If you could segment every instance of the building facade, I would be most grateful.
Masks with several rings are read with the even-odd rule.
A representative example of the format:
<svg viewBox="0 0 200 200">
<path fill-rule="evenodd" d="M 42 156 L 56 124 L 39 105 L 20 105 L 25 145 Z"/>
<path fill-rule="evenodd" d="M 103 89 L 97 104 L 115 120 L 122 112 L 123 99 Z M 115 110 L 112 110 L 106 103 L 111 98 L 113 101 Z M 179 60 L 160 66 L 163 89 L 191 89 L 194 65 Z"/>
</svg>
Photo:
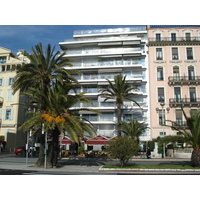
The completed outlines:
<svg viewBox="0 0 200 200">
<path fill-rule="evenodd" d="M 15 77 L 16 73 L 16 69 L 17 67 L 22 65 L 23 62 L 28 62 L 27 57 L 23 56 L 21 51 L 18 52 L 17 56 L 13 54 L 10 50 L 2 47 L 0 47 L 0 121 L 1 125 L 0 132 L 0 136 L 2 136 L 6 142 L 6 148 L 13 151 L 14 147 L 15 149 L 17 145 L 24 145 L 26 140 L 26 135 L 18 130 L 18 127 L 24 122 L 25 116 L 25 111 L 23 107 L 19 105 L 18 104 L 18 103 L 23 101 L 23 98 L 19 96 L 19 91 L 14 94 L 16 95 L 13 95 L 12 85 L 13 81 L 14 76 Z"/>
<path fill-rule="evenodd" d="M 146 126 L 149 126 L 149 98 L 148 68 L 147 61 L 148 63 L 147 45 L 146 47 L 147 39 L 147 33 L 146 26 L 139 26 L 132 28 L 124 28 L 106 29 L 92 30 L 74 31 L 73 40 L 67 40 L 58 44 L 65 53 L 65 58 L 72 60 L 73 68 L 78 70 L 81 72 L 81 76 L 76 75 L 76 79 L 80 82 L 80 86 L 78 89 L 79 92 L 86 92 L 86 96 L 90 97 L 92 101 L 92 105 L 76 105 L 79 107 L 87 107 L 101 111 L 100 115 L 87 112 L 79 113 L 93 123 L 96 129 L 98 135 L 109 137 L 113 137 L 117 134 L 115 125 L 117 121 L 116 112 L 116 107 L 115 102 L 110 100 L 105 102 L 103 98 L 99 94 L 99 90 L 109 84 L 106 79 L 113 80 L 115 75 L 121 74 L 125 76 L 127 81 L 137 83 L 138 89 L 139 90 L 133 91 L 138 94 L 132 98 L 140 104 L 141 108 L 129 101 L 125 101 L 123 107 L 123 120 L 127 120 L 131 118 L 140 122 L 144 122 Z M 150 139 L 150 134 L 149 129 L 141 136 L 141 141 L 146 141 Z"/>
<path fill-rule="evenodd" d="M 148 26 L 148 40 L 149 62 L 150 103 L 150 116 L 151 138 L 156 138 L 159 136 L 174 135 L 178 134 L 170 128 L 164 127 L 162 125 L 165 120 L 172 120 L 183 126 L 186 125 L 184 117 L 181 110 L 181 106 L 183 106 L 185 111 L 189 114 L 189 110 L 197 110 L 200 106 L 200 26 L 160 26 L 153 25 L 155 26 Z M 169 125 L 173 125 L 170 122 L 165 122 Z"/>
</svg>

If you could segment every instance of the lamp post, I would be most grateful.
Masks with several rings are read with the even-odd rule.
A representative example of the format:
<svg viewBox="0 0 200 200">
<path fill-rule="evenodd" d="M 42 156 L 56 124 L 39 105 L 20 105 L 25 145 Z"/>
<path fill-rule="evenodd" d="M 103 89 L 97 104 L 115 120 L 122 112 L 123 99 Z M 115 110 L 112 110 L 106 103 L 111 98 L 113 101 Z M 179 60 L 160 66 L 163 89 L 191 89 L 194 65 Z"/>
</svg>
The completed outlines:
<svg viewBox="0 0 200 200">
<path fill-rule="evenodd" d="M 44 152 L 45 156 L 44 165 L 45 170 L 47 165 L 47 164 L 46 160 L 47 162 L 47 151 L 48 147 L 47 142 L 47 132 L 44 131 L 44 122 L 42 125 L 42 134 L 46 134 L 44 135 L 45 137 L 45 143 Z"/>
<path fill-rule="evenodd" d="M 164 135 L 164 125 L 165 121 L 164 117 L 165 119 L 165 114 L 167 114 L 169 112 L 170 108 L 168 107 L 167 109 L 166 107 L 167 113 L 164 111 L 164 108 L 165 104 L 163 99 L 161 100 L 160 101 L 160 105 L 162 109 L 162 125 L 163 137 Z M 163 143 L 163 158 L 165 158 L 165 143 Z M 159 108 L 156 108 L 156 110 L 159 114 Z"/>
</svg>

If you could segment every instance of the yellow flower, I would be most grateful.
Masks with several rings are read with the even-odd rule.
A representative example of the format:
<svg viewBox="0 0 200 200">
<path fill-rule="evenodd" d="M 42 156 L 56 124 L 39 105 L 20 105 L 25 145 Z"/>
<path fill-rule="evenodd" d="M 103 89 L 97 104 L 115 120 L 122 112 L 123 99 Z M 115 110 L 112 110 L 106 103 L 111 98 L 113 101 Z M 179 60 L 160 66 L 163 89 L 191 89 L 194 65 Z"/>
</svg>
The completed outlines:
<svg viewBox="0 0 200 200">
<path fill-rule="evenodd" d="M 57 123 L 62 122 L 64 122 L 62 123 L 66 122 L 65 118 L 62 116 L 57 116 L 56 118 L 52 116 L 46 111 L 43 111 L 45 112 L 41 115 L 43 119 L 49 122 L 54 121 Z"/>
</svg>

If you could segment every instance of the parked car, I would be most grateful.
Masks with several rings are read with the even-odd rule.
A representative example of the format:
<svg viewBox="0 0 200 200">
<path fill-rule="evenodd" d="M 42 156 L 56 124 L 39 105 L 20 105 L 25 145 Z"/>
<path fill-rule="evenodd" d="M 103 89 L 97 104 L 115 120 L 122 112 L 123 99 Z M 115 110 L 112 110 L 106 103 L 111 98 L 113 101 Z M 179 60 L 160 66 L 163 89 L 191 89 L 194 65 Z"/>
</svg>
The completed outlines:
<svg viewBox="0 0 200 200">
<path fill-rule="evenodd" d="M 25 147 L 18 147 L 15 149 L 15 153 L 16 155 L 20 154 L 25 153 Z"/>
</svg>

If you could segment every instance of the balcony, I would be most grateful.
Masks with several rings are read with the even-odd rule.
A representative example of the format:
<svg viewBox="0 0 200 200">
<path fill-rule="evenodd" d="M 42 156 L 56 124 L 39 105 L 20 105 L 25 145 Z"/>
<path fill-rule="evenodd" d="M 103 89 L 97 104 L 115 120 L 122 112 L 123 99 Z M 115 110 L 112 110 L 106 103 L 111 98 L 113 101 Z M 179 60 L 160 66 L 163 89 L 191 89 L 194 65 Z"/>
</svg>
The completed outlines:
<svg viewBox="0 0 200 200">
<path fill-rule="evenodd" d="M 92 68 L 97 69 L 101 68 L 103 69 L 112 68 L 130 67 L 134 67 L 138 68 L 145 67 L 145 59 L 138 59 L 120 60 L 115 60 L 105 61 L 101 61 L 101 59 L 97 62 L 73 62 L 73 68 L 82 69 L 82 68 L 86 69 L 87 68 L 91 69 Z"/>
<path fill-rule="evenodd" d="M 100 49 L 96 49 L 74 50 L 68 50 L 66 51 L 66 55 L 64 57 L 88 56 L 104 56 L 102 55 L 107 56 L 111 55 L 112 57 L 113 53 L 115 55 L 120 54 L 118 55 L 125 54 L 133 54 L 141 56 L 144 52 L 145 54 L 145 50 L 142 46 L 141 48 L 114 48 Z"/>
<path fill-rule="evenodd" d="M 168 37 L 154 38 L 156 37 L 152 38 L 149 38 L 148 43 L 149 46 L 158 46 L 175 45 L 199 45 L 200 43 L 200 38 L 198 37 L 175 37 L 177 38 Z"/>
<path fill-rule="evenodd" d="M 192 85 L 196 85 L 200 84 L 200 76 L 172 76 L 168 77 L 168 84 L 171 85 L 181 85 L 185 84 Z"/>
<path fill-rule="evenodd" d="M 200 98 L 171 98 L 170 97 L 169 102 L 170 107 L 182 107 L 180 106 L 187 107 L 200 107 Z"/>
<path fill-rule="evenodd" d="M 172 130 L 174 128 L 178 128 L 180 126 L 185 128 L 189 127 L 187 126 L 187 122 L 186 121 L 178 120 L 176 122 L 172 122 L 172 126 L 171 124 Z"/>
<path fill-rule="evenodd" d="M 102 81 L 105 82 L 107 78 L 108 79 L 111 80 L 115 78 L 115 76 L 119 74 L 120 73 L 114 73 L 110 74 L 106 73 L 105 74 L 101 73 L 102 74 L 93 73 L 95 74 L 88 74 L 76 75 L 72 76 L 78 80 L 78 81 L 82 83 L 85 82 L 102 82 Z M 127 82 L 128 80 L 141 81 L 139 82 L 144 81 L 146 80 L 146 79 L 145 75 L 141 74 L 133 74 L 131 75 L 122 73 L 124 74 L 122 75 L 126 75 Z"/>
</svg>

